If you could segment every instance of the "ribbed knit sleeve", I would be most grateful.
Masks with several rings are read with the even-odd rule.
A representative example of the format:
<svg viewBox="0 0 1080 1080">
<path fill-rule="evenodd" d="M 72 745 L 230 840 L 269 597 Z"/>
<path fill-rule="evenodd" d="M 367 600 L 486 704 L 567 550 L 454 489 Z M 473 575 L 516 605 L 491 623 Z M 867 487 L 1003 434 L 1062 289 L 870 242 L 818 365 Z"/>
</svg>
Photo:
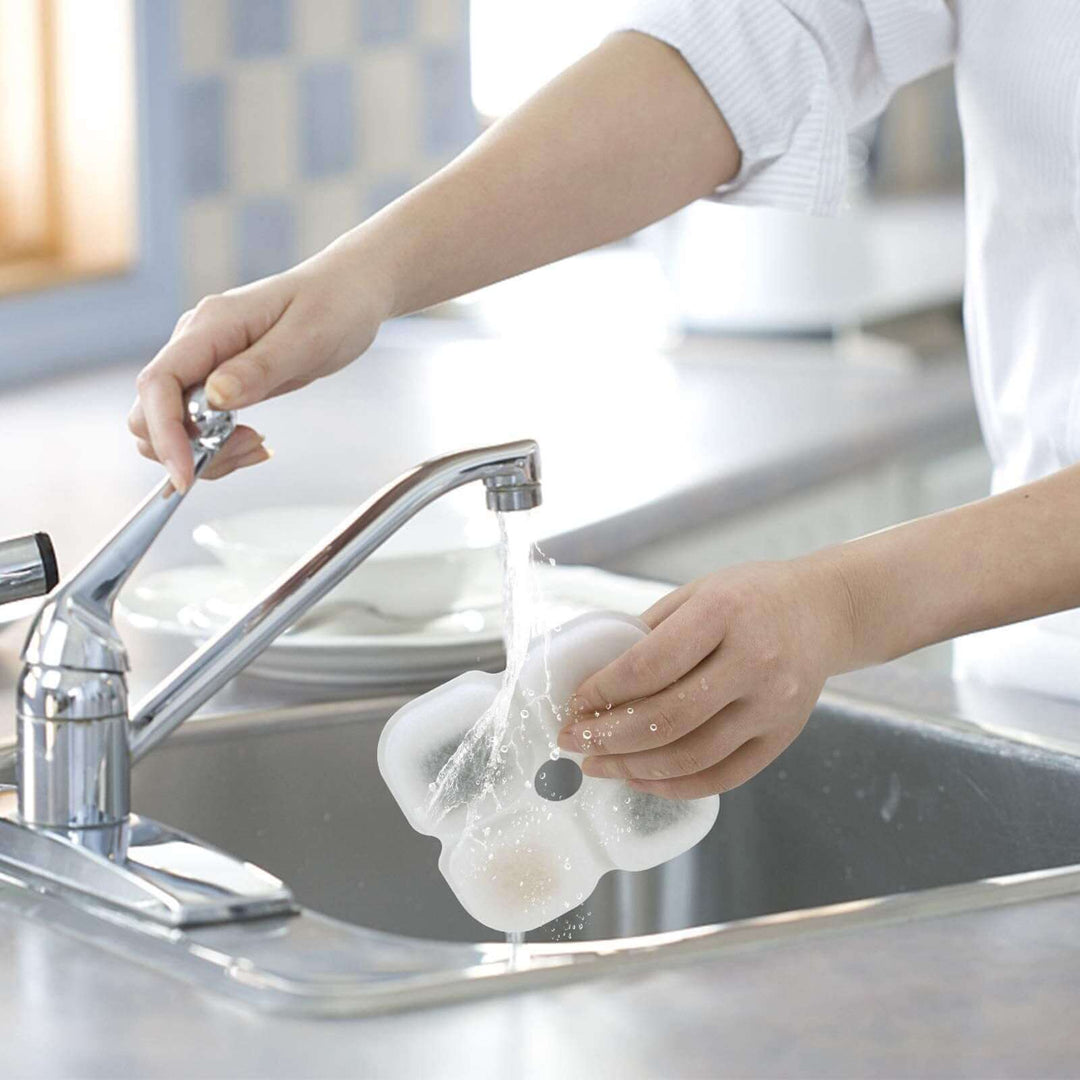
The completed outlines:
<svg viewBox="0 0 1080 1080">
<path fill-rule="evenodd" d="M 822 214 L 835 213 L 843 203 L 846 185 L 848 133 L 878 114 L 898 87 L 951 62 L 955 37 L 954 17 L 947 0 L 637 0 L 620 26 L 656 37 L 681 52 L 722 112 L 742 151 L 740 174 L 716 193 L 728 201 L 780 207 Z"/>
</svg>

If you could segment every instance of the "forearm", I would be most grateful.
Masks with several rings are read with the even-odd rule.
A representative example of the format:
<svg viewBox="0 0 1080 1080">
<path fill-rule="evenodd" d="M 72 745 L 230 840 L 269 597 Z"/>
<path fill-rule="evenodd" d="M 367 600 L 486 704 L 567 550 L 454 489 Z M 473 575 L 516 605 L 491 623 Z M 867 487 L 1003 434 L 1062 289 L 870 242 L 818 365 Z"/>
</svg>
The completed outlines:
<svg viewBox="0 0 1080 1080">
<path fill-rule="evenodd" d="M 450 165 L 341 239 L 334 247 L 353 260 L 367 281 L 376 270 L 385 286 L 387 316 L 405 314 L 629 234 L 704 196 L 737 173 L 739 153 L 729 129 L 700 82 L 677 52 L 653 38 L 629 32 L 614 35 L 486 133 Z"/>
<path fill-rule="evenodd" d="M 814 559 L 835 572 L 850 612 L 851 645 L 843 668 L 851 669 L 895 658 L 921 647 L 964 634 L 1080 606 L 1080 466 L 1073 466 L 1042 480 L 972 504 L 895 527 L 819 553 Z"/>
</svg>

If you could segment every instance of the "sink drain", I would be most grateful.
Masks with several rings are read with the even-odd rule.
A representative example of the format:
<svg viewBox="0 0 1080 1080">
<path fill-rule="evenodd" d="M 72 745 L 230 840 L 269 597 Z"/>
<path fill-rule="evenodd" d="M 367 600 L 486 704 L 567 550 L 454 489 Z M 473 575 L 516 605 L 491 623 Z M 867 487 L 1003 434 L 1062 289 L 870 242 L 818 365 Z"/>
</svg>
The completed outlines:
<svg viewBox="0 0 1080 1080">
<path fill-rule="evenodd" d="M 562 801 L 574 795 L 580 788 L 583 776 L 581 769 L 575 762 L 567 758 L 560 758 L 544 763 L 538 770 L 534 779 L 534 789 L 539 796 L 550 801 Z"/>
</svg>

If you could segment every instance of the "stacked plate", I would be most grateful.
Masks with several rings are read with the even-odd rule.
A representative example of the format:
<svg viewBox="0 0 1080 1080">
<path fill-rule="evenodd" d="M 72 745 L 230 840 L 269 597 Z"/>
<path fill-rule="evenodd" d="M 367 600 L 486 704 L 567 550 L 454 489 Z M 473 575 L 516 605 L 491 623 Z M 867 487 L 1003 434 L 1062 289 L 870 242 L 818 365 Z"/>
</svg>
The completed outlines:
<svg viewBox="0 0 1080 1080">
<path fill-rule="evenodd" d="M 273 644 L 246 671 L 265 678 L 383 693 L 427 688 L 472 668 L 499 670 L 504 662 L 500 562 L 497 549 L 480 534 L 473 546 L 460 529 L 450 531 L 463 546 L 439 551 L 430 533 L 439 523 L 430 519 L 424 527 L 387 544 Z M 133 583 L 123 592 L 118 610 L 129 625 L 140 632 L 191 647 L 217 632 L 249 607 L 266 586 L 344 515 L 342 508 L 297 508 L 258 511 L 198 527 L 194 539 L 219 559 L 218 564 L 186 566 L 158 572 Z M 639 614 L 670 589 L 669 585 L 618 576 L 588 567 L 559 567 L 542 563 L 536 567 L 541 623 L 552 627 L 588 610 L 603 609 Z"/>
</svg>

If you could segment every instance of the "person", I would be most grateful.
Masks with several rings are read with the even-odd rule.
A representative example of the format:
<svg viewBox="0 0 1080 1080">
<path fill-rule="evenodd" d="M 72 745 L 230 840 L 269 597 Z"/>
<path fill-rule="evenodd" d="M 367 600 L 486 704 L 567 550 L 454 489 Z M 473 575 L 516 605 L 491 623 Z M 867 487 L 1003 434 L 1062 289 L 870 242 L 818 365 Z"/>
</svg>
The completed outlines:
<svg viewBox="0 0 1080 1080">
<path fill-rule="evenodd" d="M 192 460 L 182 421 L 181 392 L 203 380 L 216 407 L 242 407 L 332 374 L 367 350 L 382 322 L 627 235 L 706 195 L 826 214 L 843 205 L 847 133 L 879 114 L 896 88 L 953 61 L 965 144 L 968 259 L 965 318 L 977 405 L 995 467 L 994 494 L 984 500 L 788 561 L 732 566 L 678 588 L 643 615 L 652 631 L 643 641 L 585 682 L 574 699 L 575 718 L 559 736 L 562 746 L 585 753 L 586 774 L 627 778 L 646 792 L 689 799 L 733 788 L 774 760 L 800 732 L 828 676 L 895 658 L 929 644 L 1080 606 L 1080 322 L 1080 4 L 1065 0 L 655 0 L 643 4 L 600 45 L 489 130 L 448 166 L 296 268 L 204 300 L 180 319 L 170 341 L 138 377 L 138 398 L 129 422 L 142 453 L 163 462 L 179 489 L 192 482 Z M 239 427 L 207 475 L 221 476 L 269 456 L 254 430 Z M 1065 691 L 1080 697 L 1079 637 L 1055 670 Z M 968 660 L 978 674 L 978 639 L 975 634 Z"/>
</svg>

